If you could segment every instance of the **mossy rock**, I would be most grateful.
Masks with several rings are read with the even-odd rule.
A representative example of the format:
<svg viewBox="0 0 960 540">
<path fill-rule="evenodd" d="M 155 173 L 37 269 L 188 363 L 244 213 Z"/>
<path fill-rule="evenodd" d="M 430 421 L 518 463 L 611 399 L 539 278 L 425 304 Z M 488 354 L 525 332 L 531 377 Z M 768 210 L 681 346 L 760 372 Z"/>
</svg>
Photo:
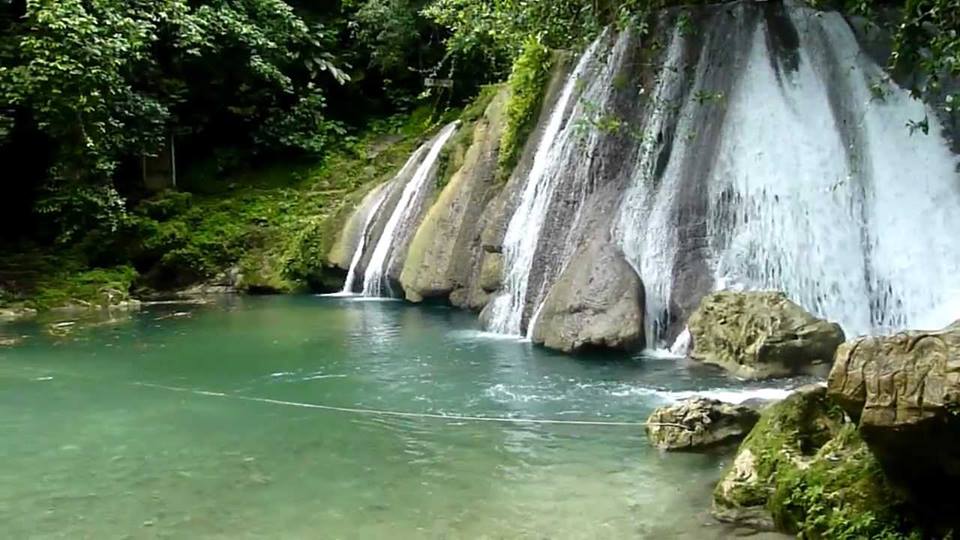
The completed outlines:
<svg viewBox="0 0 960 540">
<path fill-rule="evenodd" d="M 798 535 L 803 538 L 911 538 L 909 528 L 902 519 L 905 499 L 891 487 L 877 461 L 857 433 L 856 426 L 846 418 L 842 410 L 828 399 L 824 386 L 804 387 L 766 410 L 753 430 L 740 447 L 735 459 L 714 492 L 714 513 L 718 519 L 747 525 L 761 529 L 774 529 Z"/>
<path fill-rule="evenodd" d="M 760 379 L 814 372 L 822 366 L 824 374 L 832 362 L 835 351 L 845 340 L 844 334 L 839 325 L 817 318 L 779 292 L 744 292 L 722 291 L 706 296 L 688 322 L 693 342 L 691 357 L 697 360 L 722 367 L 738 377 L 748 379 Z"/>
</svg>

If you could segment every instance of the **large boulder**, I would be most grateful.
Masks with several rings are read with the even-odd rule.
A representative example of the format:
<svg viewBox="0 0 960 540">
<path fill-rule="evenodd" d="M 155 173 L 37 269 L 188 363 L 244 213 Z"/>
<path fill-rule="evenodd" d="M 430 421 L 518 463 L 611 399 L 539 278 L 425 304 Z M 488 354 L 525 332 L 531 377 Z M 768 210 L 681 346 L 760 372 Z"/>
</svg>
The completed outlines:
<svg viewBox="0 0 960 540">
<path fill-rule="evenodd" d="M 760 529 L 775 529 L 805 538 L 899 538 L 894 535 L 910 528 L 903 522 L 904 500 L 890 485 L 873 455 L 860 438 L 854 424 L 845 419 L 843 412 L 829 401 L 824 386 L 804 387 L 763 412 L 759 421 L 740 447 L 735 459 L 714 491 L 714 515 L 721 520 Z"/>
<path fill-rule="evenodd" d="M 673 451 L 697 450 L 740 441 L 750 432 L 759 419 L 759 412 L 747 406 L 730 404 L 715 400 L 703 398 L 694 398 L 656 409 L 647 420 L 646 431 L 652 445 L 662 450 Z"/>
<path fill-rule="evenodd" d="M 893 480 L 908 488 L 914 497 L 923 501 L 925 506 L 948 506 L 955 509 L 960 503 L 960 496 L 955 489 L 941 489 L 960 483 L 960 321 L 938 331 L 911 331 L 883 337 L 862 337 L 840 346 L 828 382 L 829 394 L 852 417 L 858 419 L 860 432 Z"/>
<path fill-rule="evenodd" d="M 610 242 L 585 243 L 575 254 L 545 299 L 533 329 L 532 340 L 549 348 L 569 352 L 573 352 L 592 347 L 628 350 L 643 345 L 644 333 L 643 288 L 640 279 L 618 249 Z"/>
<path fill-rule="evenodd" d="M 844 341 L 844 334 L 839 325 L 815 317 L 779 292 L 744 292 L 722 291 L 706 296 L 688 323 L 693 343 L 691 355 L 693 359 L 725 368 L 736 376 L 746 379 L 758 379 L 787 376 L 815 371 L 818 366 L 829 366 L 837 347 Z"/>
</svg>

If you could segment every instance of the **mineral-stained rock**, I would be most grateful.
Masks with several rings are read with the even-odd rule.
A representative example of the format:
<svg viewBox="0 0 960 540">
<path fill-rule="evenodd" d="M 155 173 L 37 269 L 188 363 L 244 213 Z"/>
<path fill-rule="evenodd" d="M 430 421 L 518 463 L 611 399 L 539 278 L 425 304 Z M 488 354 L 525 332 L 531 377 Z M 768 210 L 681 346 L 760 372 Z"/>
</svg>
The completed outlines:
<svg viewBox="0 0 960 540">
<path fill-rule="evenodd" d="M 704 398 L 694 398 L 656 409 L 648 419 L 646 429 L 651 444 L 660 449 L 672 451 L 702 449 L 721 444 L 735 442 L 744 438 L 758 421 L 760 414 L 755 410 L 748 407 Z"/>
<path fill-rule="evenodd" d="M 579 249 L 546 298 L 536 321 L 532 336 L 533 341 L 557 350 L 572 352 L 588 347 L 601 347 L 615 349 L 630 349 L 643 345 L 643 288 L 639 277 L 612 243 L 590 242 Z"/>
<path fill-rule="evenodd" d="M 706 296 L 688 323 L 693 341 L 692 358 L 723 367 L 740 378 L 757 379 L 786 376 L 813 371 L 819 365 L 829 365 L 837 348 L 844 340 L 844 334 L 839 325 L 818 319 L 790 300 L 781 292 L 741 292 L 723 291 Z"/>
<path fill-rule="evenodd" d="M 839 349 L 828 381 L 829 395 L 853 417 L 859 419 L 860 432 L 891 478 L 909 489 L 914 496 L 926 504 L 960 505 L 960 496 L 955 489 L 941 489 L 960 483 L 960 320 L 940 331 L 911 331 L 884 337 L 862 337 L 844 344 Z"/>
</svg>

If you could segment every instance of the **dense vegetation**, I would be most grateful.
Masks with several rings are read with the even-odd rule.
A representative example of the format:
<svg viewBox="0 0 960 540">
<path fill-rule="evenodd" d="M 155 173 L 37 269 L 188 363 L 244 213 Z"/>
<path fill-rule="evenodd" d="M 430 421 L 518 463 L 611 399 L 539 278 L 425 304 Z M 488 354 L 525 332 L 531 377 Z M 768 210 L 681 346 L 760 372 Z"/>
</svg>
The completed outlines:
<svg viewBox="0 0 960 540">
<path fill-rule="evenodd" d="M 508 80 L 513 94 L 501 163 L 504 172 L 511 168 L 534 121 L 554 49 L 578 47 L 607 24 L 637 24 L 642 32 L 654 10 L 686 3 L 675 0 L 346 0 L 327 2 L 300 0 L 0 0 L 0 157 L 5 165 L 5 195 L 0 202 L 0 239 L 6 252 L 38 253 L 72 261 L 51 266 L 78 274 L 95 267 L 118 268 L 109 283 L 131 283 L 138 274 L 153 276 L 150 286 L 181 285 L 190 279 L 207 276 L 239 258 L 237 245 L 251 242 L 250 219 L 264 223 L 294 207 L 312 211 L 310 193 L 324 192 L 325 213 L 375 174 L 319 179 L 334 167 L 379 169 L 367 156 L 386 139 L 410 145 L 446 111 L 473 97 L 482 84 Z M 937 95 L 949 110 L 959 103 L 948 83 L 960 73 L 960 0 L 846 0 L 842 7 L 849 12 L 895 11 L 893 66 L 920 74 L 909 81 L 918 94 Z M 174 140 L 181 193 L 151 199 L 143 184 L 143 158 L 168 153 Z M 454 89 L 424 88 L 424 77 L 453 78 Z M 276 163 L 298 163 L 286 167 L 284 185 L 275 185 Z M 11 266 L 51 267 L 6 256 Z M 384 119 L 422 111 L 414 121 Z"/>
</svg>

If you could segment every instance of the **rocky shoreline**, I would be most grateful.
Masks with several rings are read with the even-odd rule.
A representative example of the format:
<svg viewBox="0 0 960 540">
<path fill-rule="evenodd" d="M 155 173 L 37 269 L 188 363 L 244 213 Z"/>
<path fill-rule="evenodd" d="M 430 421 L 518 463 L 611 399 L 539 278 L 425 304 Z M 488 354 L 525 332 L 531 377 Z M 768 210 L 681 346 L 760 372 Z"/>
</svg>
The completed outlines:
<svg viewBox="0 0 960 540">
<path fill-rule="evenodd" d="M 713 514 L 718 520 L 757 530 L 787 532 L 803 538 L 945 538 L 960 528 L 956 511 L 959 497 L 950 489 L 960 472 L 960 321 L 940 331 L 908 331 L 889 336 L 861 337 L 838 344 L 828 323 L 797 314 L 796 308 L 774 293 L 720 293 L 708 299 L 691 322 L 692 357 L 725 367 L 734 375 L 777 374 L 822 365 L 829 346 L 836 350 L 825 363 L 832 366 L 826 383 L 804 387 L 759 413 L 749 408 L 696 398 L 656 410 L 649 418 L 647 430 L 651 445 L 664 450 L 701 451 L 723 442 L 742 440 L 714 493 Z M 759 310 L 748 313 L 727 311 L 721 307 L 752 305 Z M 781 356 L 769 352 L 785 345 L 790 353 Z M 799 347 L 810 336 L 819 336 L 810 347 Z M 770 310 L 771 303 L 786 306 L 783 311 Z"/>
</svg>

